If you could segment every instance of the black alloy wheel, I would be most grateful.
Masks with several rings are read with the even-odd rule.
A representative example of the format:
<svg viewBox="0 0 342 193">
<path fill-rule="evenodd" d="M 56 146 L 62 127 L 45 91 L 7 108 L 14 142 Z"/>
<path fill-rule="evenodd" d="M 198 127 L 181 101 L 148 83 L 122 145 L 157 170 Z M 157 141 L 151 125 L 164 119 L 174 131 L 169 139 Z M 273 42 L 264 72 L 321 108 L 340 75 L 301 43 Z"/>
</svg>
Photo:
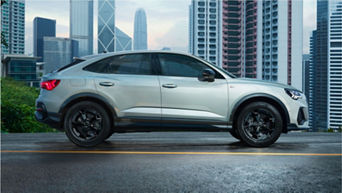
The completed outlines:
<svg viewBox="0 0 342 193">
<path fill-rule="evenodd" d="M 272 105 L 268 103 L 264 102 L 255 102 L 246 106 L 241 112 L 238 118 L 238 132 L 242 140 L 246 143 L 251 146 L 258 147 L 266 147 L 274 143 L 279 137 L 282 131 L 283 121 L 281 115 L 277 109 Z"/>
<path fill-rule="evenodd" d="M 83 101 L 72 106 L 67 112 L 64 123 L 65 130 L 68 137 L 72 142 L 79 146 L 86 147 L 96 146 L 104 141 L 110 134 L 111 130 L 109 117 L 107 113 L 102 106 L 96 103 L 88 101 Z"/>
</svg>

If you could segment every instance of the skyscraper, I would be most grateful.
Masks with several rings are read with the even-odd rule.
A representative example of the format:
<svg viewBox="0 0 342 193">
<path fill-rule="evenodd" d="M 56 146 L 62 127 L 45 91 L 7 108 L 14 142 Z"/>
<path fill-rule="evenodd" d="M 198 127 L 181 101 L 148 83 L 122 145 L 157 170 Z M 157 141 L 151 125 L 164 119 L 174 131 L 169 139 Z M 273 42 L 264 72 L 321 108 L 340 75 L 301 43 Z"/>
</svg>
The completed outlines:
<svg viewBox="0 0 342 193">
<path fill-rule="evenodd" d="M 33 23 L 33 46 L 34 44 L 33 54 L 34 56 L 39 57 L 38 62 L 40 62 L 44 61 L 43 54 L 43 49 L 44 51 L 43 44 L 43 37 L 55 37 L 56 35 L 56 20 L 46 19 L 48 18 L 35 17 Z"/>
<path fill-rule="evenodd" d="M 113 0 L 98 0 L 98 53 L 109 52 L 114 52 L 115 48 L 115 1 Z"/>
<path fill-rule="evenodd" d="M 234 74 L 239 77 L 257 78 L 291 85 L 301 90 L 302 84 L 302 1 L 295 1 L 291 0 L 285 1 L 265 1 L 251 0 L 247 1 L 241 0 L 224 0 L 222 3 L 223 14 L 222 15 L 222 29 L 223 33 L 222 42 L 222 57 L 223 67 Z"/>
<path fill-rule="evenodd" d="M 45 37 L 43 38 L 44 44 L 44 74 L 46 74 L 64 66 L 72 62 L 73 58 L 74 57 L 78 57 L 78 42 L 74 40 L 67 38 L 49 37 Z"/>
<path fill-rule="evenodd" d="M 221 25 L 222 17 L 222 1 L 210 0 L 192 0 L 191 4 L 189 7 L 189 52 L 194 55 L 198 56 L 209 61 L 218 66 L 222 66 L 222 23 Z"/>
<path fill-rule="evenodd" d="M 134 50 L 146 50 L 148 49 L 147 42 L 147 28 L 146 15 L 144 9 L 140 8 L 135 12 L 134 27 Z"/>
<path fill-rule="evenodd" d="M 314 101 L 316 97 L 314 97 L 314 91 L 313 91 L 315 84 L 316 79 L 315 76 L 316 72 L 315 71 L 316 62 L 315 64 L 316 46 L 316 30 L 314 30 L 311 35 L 310 40 L 310 57 L 309 70 L 308 68 L 309 73 L 308 76 L 305 77 L 308 84 L 305 89 L 305 92 L 304 90 L 307 99 L 309 111 L 309 127 L 316 132 L 317 128 L 313 126 L 315 114 L 314 113 L 313 106 L 315 102 Z"/>
<path fill-rule="evenodd" d="M 79 56 L 89 55 L 93 54 L 93 0 L 70 0 L 70 38 L 79 42 Z"/>
<path fill-rule="evenodd" d="M 25 0 L 7 0 L 7 2 L 2 5 L 1 9 L 1 29 L 4 34 L 6 42 L 8 45 L 8 47 L 1 45 L 1 54 L 24 54 L 25 44 Z"/>
<path fill-rule="evenodd" d="M 328 86 L 328 128 L 336 129 L 341 128 L 342 130 L 342 0 L 330 0 L 329 3 L 328 27 L 329 25 L 328 32 Z"/>
<path fill-rule="evenodd" d="M 333 0 L 329 1 L 323 0 L 317 0 L 317 29 L 315 34 L 312 38 L 313 44 L 312 51 L 313 49 L 312 55 L 314 84 L 313 91 L 312 120 L 313 118 L 312 125 L 314 129 L 324 129 L 331 128 L 336 129 L 342 126 L 342 83 L 342 33 L 341 35 L 342 27 L 341 23 L 342 11 L 342 0 Z"/>
<path fill-rule="evenodd" d="M 116 29 L 116 33 L 115 42 L 116 40 L 115 47 L 116 45 L 115 50 L 117 52 L 119 51 L 132 50 L 132 38 L 130 37 L 118 28 L 116 26 L 115 31 Z"/>
</svg>

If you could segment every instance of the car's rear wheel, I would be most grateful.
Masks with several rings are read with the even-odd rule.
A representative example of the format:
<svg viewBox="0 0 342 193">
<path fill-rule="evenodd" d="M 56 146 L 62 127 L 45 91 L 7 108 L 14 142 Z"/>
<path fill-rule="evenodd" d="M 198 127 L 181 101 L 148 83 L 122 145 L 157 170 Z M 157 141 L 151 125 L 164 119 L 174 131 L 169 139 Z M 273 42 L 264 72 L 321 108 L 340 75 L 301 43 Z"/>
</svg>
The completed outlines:
<svg viewBox="0 0 342 193">
<path fill-rule="evenodd" d="M 280 112 L 272 105 L 268 103 L 264 102 L 253 102 L 244 107 L 240 113 L 237 120 L 238 130 L 237 130 L 242 140 L 249 145 L 255 147 L 266 147 L 274 143 L 279 137 L 282 131 L 283 121 Z"/>
<path fill-rule="evenodd" d="M 69 108 L 65 116 L 64 122 L 64 126 L 66 133 L 67 137 L 74 143 L 79 146 L 86 147 L 90 147 L 95 146 L 101 143 L 109 136 L 111 131 L 110 124 L 110 120 L 108 115 L 104 108 L 100 105 L 96 103 L 89 101 L 83 101 L 76 104 Z"/>
</svg>

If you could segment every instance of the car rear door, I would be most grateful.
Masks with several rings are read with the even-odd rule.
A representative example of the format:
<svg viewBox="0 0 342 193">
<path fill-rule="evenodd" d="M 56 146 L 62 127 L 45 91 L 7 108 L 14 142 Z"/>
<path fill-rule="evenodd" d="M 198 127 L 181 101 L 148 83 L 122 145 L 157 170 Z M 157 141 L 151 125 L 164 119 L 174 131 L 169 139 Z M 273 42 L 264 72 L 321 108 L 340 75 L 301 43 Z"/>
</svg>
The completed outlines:
<svg viewBox="0 0 342 193">
<path fill-rule="evenodd" d="M 85 70 L 91 71 L 95 73 L 94 76 L 96 87 L 99 94 L 104 95 L 112 100 L 115 105 L 115 111 L 118 117 L 123 118 L 141 119 L 150 118 L 160 120 L 161 116 L 161 105 L 160 86 L 158 78 L 152 65 L 151 59 L 152 55 L 147 53 L 139 53 L 135 54 L 126 54 L 113 56 L 102 60 L 85 68 Z"/>
<path fill-rule="evenodd" d="M 198 77 L 202 70 L 210 67 L 202 62 L 192 57 L 178 54 L 162 53 L 158 54 L 160 69 L 161 67 L 161 74 L 159 77 L 161 86 L 162 108 L 162 121 L 173 120 L 180 120 L 198 123 L 202 122 L 209 123 L 213 122 L 222 123 L 227 123 L 228 103 L 228 95 L 227 82 L 223 76 L 219 72 L 215 71 L 216 75 L 214 82 L 200 81 Z"/>
</svg>

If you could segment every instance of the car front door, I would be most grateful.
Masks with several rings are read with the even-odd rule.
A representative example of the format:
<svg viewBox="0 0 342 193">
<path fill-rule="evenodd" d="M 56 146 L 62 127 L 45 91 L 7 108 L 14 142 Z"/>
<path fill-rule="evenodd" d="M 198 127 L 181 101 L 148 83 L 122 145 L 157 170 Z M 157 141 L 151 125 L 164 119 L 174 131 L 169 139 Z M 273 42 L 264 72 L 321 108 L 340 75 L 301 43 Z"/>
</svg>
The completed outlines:
<svg viewBox="0 0 342 193">
<path fill-rule="evenodd" d="M 126 54 L 113 56 L 102 60 L 87 67 L 84 69 L 95 73 L 93 73 L 95 84 L 99 94 L 104 95 L 112 100 L 115 105 L 115 112 L 119 118 L 145 119 L 145 118 L 161 120 L 161 105 L 160 86 L 159 81 L 152 64 L 151 54 L 145 53 L 136 54 Z"/>
<path fill-rule="evenodd" d="M 227 123 L 228 103 L 228 96 L 227 81 L 221 74 L 199 60 L 189 56 L 177 54 L 160 53 L 158 56 L 161 74 L 159 77 L 161 86 L 162 118 L 163 121 L 172 120 L 182 120 L 186 122 L 188 121 L 198 123 L 203 122 L 208 123 L 212 122 Z M 202 70 L 206 69 L 210 68 L 216 72 L 215 80 L 212 82 L 204 81 L 200 81 L 198 77 Z"/>
</svg>

